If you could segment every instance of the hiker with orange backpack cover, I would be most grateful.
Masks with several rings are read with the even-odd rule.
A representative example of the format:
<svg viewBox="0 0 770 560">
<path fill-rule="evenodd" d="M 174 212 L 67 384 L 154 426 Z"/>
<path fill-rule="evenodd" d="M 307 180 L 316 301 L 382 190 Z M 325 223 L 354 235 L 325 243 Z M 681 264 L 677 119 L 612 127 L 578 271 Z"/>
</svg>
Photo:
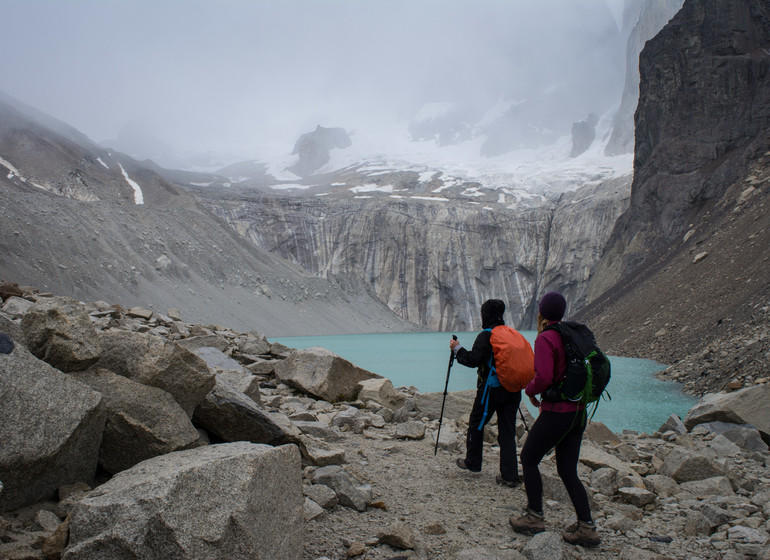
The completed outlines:
<svg viewBox="0 0 770 560">
<path fill-rule="evenodd" d="M 539 416 L 531 427 L 521 452 L 521 459 L 527 504 L 523 515 L 510 518 L 510 524 L 517 533 L 533 535 L 545 530 L 543 503 L 543 484 L 538 465 L 548 452 L 554 448 L 558 474 L 565 486 L 576 513 L 577 521 L 563 531 L 563 538 L 567 543 L 591 547 L 599 545 L 600 539 L 592 519 L 589 500 L 585 489 L 578 475 L 578 462 L 583 434 L 586 424 L 586 412 L 584 403 L 562 400 L 542 400 L 544 393 L 552 386 L 560 382 L 567 368 L 567 360 L 563 342 L 559 332 L 548 327 L 561 321 L 566 310 L 566 300 L 559 292 L 549 292 L 543 296 L 539 304 L 538 323 L 538 335 L 535 342 L 535 378 L 527 385 L 525 392 L 534 406 L 539 407 Z"/>
<path fill-rule="evenodd" d="M 513 360 L 523 363 L 523 367 L 532 369 L 530 379 L 534 374 L 534 356 L 528 342 L 516 331 L 504 325 L 505 302 L 498 299 L 489 299 L 481 305 L 482 332 L 478 334 L 471 350 L 464 349 L 456 339 L 450 340 L 450 346 L 459 364 L 477 369 L 478 375 L 476 395 L 470 415 L 466 441 L 466 456 L 457 460 L 458 467 L 474 472 L 480 472 L 482 465 L 483 439 L 484 429 L 496 412 L 498 420 L 498 441 L 500 448 L 500 474 L 496 476 L 496 483 L 515 488 L 520 483 L 516 447 L 516 414 L 521 401 L 521 389 L 526 383 L 508 386 L 515 390 L 508 390 L 498 378 L 496 371 L 501 364 L 501 359 L 495 360 L 492 339 L 506 337 L 521 337 L 513 341 L 521 347 L 507 346 L 505 361 Z"/>
</svg>

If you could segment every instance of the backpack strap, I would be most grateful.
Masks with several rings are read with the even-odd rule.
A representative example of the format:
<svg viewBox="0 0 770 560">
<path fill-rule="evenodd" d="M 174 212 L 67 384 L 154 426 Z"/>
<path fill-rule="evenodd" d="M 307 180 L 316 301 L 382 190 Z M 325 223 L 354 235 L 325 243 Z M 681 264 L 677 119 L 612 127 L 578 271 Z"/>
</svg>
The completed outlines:
<svg viewBox="0 0 770 560">
<path fill-rule="evenodd" d="M 481 402 L 484 406 L 484 412 L 477 428 L 477 430 L 483 430 L 486 420 L 489 415 L 489 411 L 490 389 L 493 387 L 500 387 L 501 385 L 497 377 L 494 365 L 494 355 L 493 350 L 488 365 L 489 372 L 485 383 Z M 491 333 L 492 329 L 488 328 L 483 330 Z"/>
</svg>

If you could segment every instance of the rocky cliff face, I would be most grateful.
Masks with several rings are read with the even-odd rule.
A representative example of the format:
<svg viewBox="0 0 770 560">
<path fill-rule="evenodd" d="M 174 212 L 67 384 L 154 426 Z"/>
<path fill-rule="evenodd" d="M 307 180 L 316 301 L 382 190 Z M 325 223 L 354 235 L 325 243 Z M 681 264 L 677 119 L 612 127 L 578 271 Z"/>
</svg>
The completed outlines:
<svg viewBox="0 0 770 560">
<path fill-rule="evenodd" d="M 488 298 L 504 298 L 508 305 L 508 323 L 531 329 L 535 317 L 537 297 L 550 289 L 561 289 L 576 308 L 585 300 L 588 281 L 613 224 L 627 204 L 628 179 L 619 179 L 566 193 L 553 200 L 543 198 L 531 205 L 509 206 L 490 201 L 485 204 L 435 197 L 413 197 L 408 201 L 373 192 L 370 198 L 354 198 L 331 195 L 311 197 L 256 196 L 245 191 L 235 200 L 227 200 L 209 192 L 208 207 L 255 244 L 296 263 L 312 274 L 354 277 L 371 286 L 375 295 L 400 317 L 436 330 L 471 330 L 479 327 L 479 305 Z"/>
<path fill-rule="evenodd" d="M 686 2 L 682 9 L 656 37 L 648 42 L 640 57 L 640 98 L 636 116 L 636 140 L 633 187 L 630 208 L 616 228 L 608 258 L 602 263 L 617 275 L 634 271 L 654 252 L 684 234 L 749 166 L 749 162 L 765 147 L 770 120 L 770 8 L 765 2 L 744 0 L 740 2 Z"/>
<path fill-rule="evenodd" d="M 589 298 L 596 298 L 582 316 L 593 323 L 609 350 L 623 355 L 642 355 L 675 365 L 675 376 L 694 392 L 767 382 L 767 361 L 770 356 L 770 325 L 768 318 L 770 295 L 770 247 L 768 243 L 770 174 L 770 5 L 758 0 L 743 0 L 734 2 L 686 1 L 679 13 L 644 49 L 640 58 L 640 98 L 636 118 L 635 172 L 629 209 L 618 221 L 608 247 L 589 288 Z"/>
<path fill-rule="evenodd" d="M 624 88 L 619 108 L 613 119 L 612 134 L 605 148 L 605 154 L 611 156 L 626 153 L 632 153 L 634 149 L 634 114 L 639 98 L 639 55 L 646 42 L 657 34 L 671 18 L 682 6 L 684 0 L 648 0 L 641 5 L 641 10 L 628 38 L 626 54 L 626 72 Z M 635 3 L 634 8 L 638 9 L 640 5 Z"/>
</svg>

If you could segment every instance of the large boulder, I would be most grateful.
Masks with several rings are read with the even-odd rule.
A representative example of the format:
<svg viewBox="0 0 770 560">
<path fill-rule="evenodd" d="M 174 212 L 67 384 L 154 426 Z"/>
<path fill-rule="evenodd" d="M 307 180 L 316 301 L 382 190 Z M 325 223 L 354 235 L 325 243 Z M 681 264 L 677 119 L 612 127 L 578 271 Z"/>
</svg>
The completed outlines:
<svg viewBox="0 0 770 560">
<path fill-rule="evenodd" d="M 0 481 L 5 485 L 0 495 L 0 511 L 8 511 L 53 497 L 60 486 L 81 481 L 91 483 L 96 472 L 99 448 L 105 424 L 105 414 L 101 396 L 74 378 L 57 370 L 37 358 L 17 344 L 10 354 L 0 354 Z"/>
<path fill-rule="evenodd" d="M 376 377 L 359 382 L 360 388 L 358 399 L 364 402 L 368 402 L 373 401 L 392 410 L 395 410 L 403 406 L 406 400 L 405 396 L 397 391 L 389 379 L 381 377 Z"/>
<path fill-rule="evenodd" d="M 107 419 L 99 453 L 99 463 L 107 472 L 114 474 L 152 457 L 191 447 L 198 441 L 200 436 L 187 415 L 169 393 L 157 388 L 141 384 L 107 370 L 95 368 L 78 374 L 77 378 L 102 395 L 107 409 Z"/>
<path fill-rule="evenodd" d="M 100 339 L 103 350 L 102 356 L 96 366 L 109 370 L 143 384 L 163 389 L 172 395 L 188 416 L 192 416 L 193 411 L 215 385 L 215 376 L 210 371 L 204 360 L 191 351 L 156 335 L 112 329 L 102 333 Z"/>
<path fill-rule="evenodd" d="M 75 300 L 67 297 L 45 298 L 35 304 L 23 315 L 21 324 L 28 349 L 37 357 L 59 370 L 66 372 L 83 370 L 95 363 L 100 356 L 97 332 L 90 319 L 84 306 Z"/>
<path fill-rule="evenodd" d="M 299 442 L 300 431 L 294 428 L 290 420 L 280 413 L 269 413 L 251 399 L 218 378 L 215 387 L 196 408 L 193 417 L 195 423 L 220 439 L 227 442 L 244 441 L 274 445 Z"/>
<path fill-rule="evenodd" d="M 707 395 L 691 408 L 683 420 L 689 430 L 699 424 L 718 421 L 739 424 L 749 424 L 754 426 L 760 433 L 765 442 L 770 444 L 770 416 L 767 412 L 767 404 L 770 400 L 770 385 L 757 385 L 730 393 L 722 393 Z"/>
<path fill-rule="evenodd" d="M 300 456 L 295 446 L 273 447 L 240 442 L 180 451 L 151 459 L 117 475 L 82 499 L 70 517 L 70 541 L 62 556 L 62 560 L 122 560 L 126 558 L 245 559 L 266 560 L 303 557 L 304 527 Z"/>
<path fill-rule="evenodd" d="M 316 397 L 330 402 L 349 401 L 355 400 L 360 393 L 360 381 L 381 377 L 376 374 L 363 369 L 325 349 L 318 347 L 313 347 L 303 350 L 297 350 L 293 352 L 284 360 L 276 364 L 275 373 L 279 380 L 304 392 Z"/>
<path fill-rule="evenodd" d="M 714 477 L 726 475 L 726 469 L 718 462 L 706 456 L 682 449 L 673 449 L 666 457 L 659 471 L 660 474 L 671 477 L 679 483 L 702 480 Z"/>
</svg>

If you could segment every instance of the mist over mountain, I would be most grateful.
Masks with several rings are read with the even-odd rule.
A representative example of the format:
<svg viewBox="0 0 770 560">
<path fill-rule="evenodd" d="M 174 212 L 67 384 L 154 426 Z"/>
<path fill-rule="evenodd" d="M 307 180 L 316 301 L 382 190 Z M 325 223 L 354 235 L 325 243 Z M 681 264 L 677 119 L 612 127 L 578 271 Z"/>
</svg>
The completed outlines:
<svg viewBox="0 0 770 560">
<path fill-rule="evenodd" d="M 129 4 L 66 4 L 45 0 L 33 3 L 11 2 L 4 7 L 6 20 L 15 22 L 0 39 L 0 47 L 18 54 L 0 62 L 0 89 L 74 126 L 103 145 L 141 160 L 150 159 L 164 167 L 212 171 L 215 161 L 200 155 L 217 154 L 222 166 L 250 158 L 268 162 L 290 154 L 299 135 L 321 127 L 340 127 L 358 136 L 377 155 L 386 155 L 413 141 L 460 141 L 481 137 L 474 157 L 495 156 L 517 148 L 551 143 L 590 113 L 602 115 L 618 103 L 623 81 L 626 36 L 621 32 L 622 0 L 520 2 L 423 0 L 419 2 L 350 2 L 346 0 L 230 3 L 137 1 Z M 453 122 L 427 124 L 432 131 L 417 132 L 416 125 L 431 106 L 452 105 Z M 39 39 L 31 46 L 18 30 L 34 25 Z"/>
</svg>

